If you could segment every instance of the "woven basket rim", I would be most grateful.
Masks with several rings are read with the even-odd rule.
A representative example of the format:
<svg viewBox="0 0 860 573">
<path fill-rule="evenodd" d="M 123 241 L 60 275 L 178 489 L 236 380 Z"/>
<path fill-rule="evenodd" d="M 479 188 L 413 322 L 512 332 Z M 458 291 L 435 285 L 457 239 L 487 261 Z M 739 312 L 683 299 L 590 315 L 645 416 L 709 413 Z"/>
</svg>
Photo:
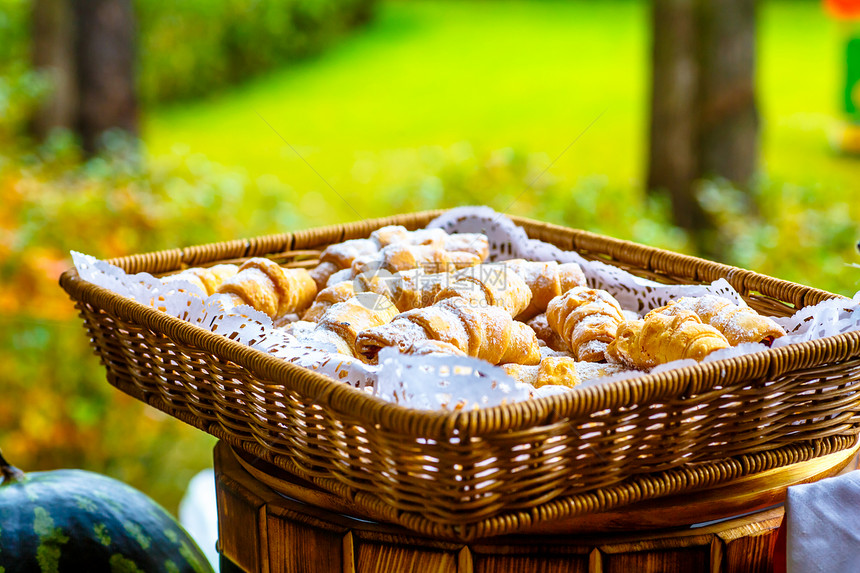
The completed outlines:
<svg viewBox="0 0 860 573">
<path fill-rule="evenodd" d="M 267 386 L 276 385 L 300 392 L 308 398 L 339 413 L 358 417 L 398 432 L 439 440 L 497 432 L 521 430 L 588 415 L 611 407 L 621 407 L 656 399 L 672 398 L 713 389 L 717 385 L 748 379 L 749 370 L 758 373 L 757 378 L 771 378 L 792 369 L 836 361 L 860 353 L 860 332 L 851 332 L 755 353 L 572 390 L 560 394 L 475 410 L 455 412 L 412 409 L 356 390 L 351 386 L 214 333 L 85 281 L 73 267 L 61 274 L 60 284 L 74 298 L 92 302 L 104 310 L 141 323 L 160 333 L 206 349 L 246 368 Z M 295 247 L 300 231 L 140 254 L 106 261 L 135 273 L 144 270 L 155 274 L 179 269 L 187 259 L 195 259 L 195 264 L 217 261 L 225 256 L 200 261 L 197 253 L 243 248 L 242 258 L 289 250 Z M 613 249 L 632 248 L 653 258 L 669 256 L 683 263 L 707 266 L 744 284 L 782 288 L 810 304 L 829 298 L 847 298 L 842 296 L 711 261 L 588 232 L 540 222 L 520 217 L 509 217 L 518 225 L 537 225 L 566 234 L 573 232 L 573 242 L 604 241 Z M 350 225 L 333 225 L 306 230 L 321 236 L 341 236 L 336 242 L 365 235 L 360 230 L 401 223 L 406 218 L 414 222 L 428 221 L 445 211 L 439 210 L 369 220 Z M 155 270 L 140 268 L 160 260 L 167 261 Z M 263 253 L 274 246 L 283 248 Z"/>
</svg>

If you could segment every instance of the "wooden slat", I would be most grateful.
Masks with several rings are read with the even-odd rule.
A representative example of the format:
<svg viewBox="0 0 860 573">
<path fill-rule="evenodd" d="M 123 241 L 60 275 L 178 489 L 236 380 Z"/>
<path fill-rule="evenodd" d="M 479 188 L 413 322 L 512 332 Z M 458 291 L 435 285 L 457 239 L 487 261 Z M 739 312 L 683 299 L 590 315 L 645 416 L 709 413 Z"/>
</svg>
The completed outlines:
<svg viewBox="0 0 860 573">
<path fill-rule="evenodd" d="M 458 552 L 445 551 L 423 547 L 394 545 L 363 540 L 359 537 L 356 541 L 356 573 L 383 573 L 396 572 L 449 573 L 457 570 L 459 561 Z"/>
<path fill-rule="evenodd" d="M 349 533 L 347 529 L 323 519 L 316 519 L 311 515 L 292 512 L 282 507 L 270 505 L 267 509 L 268 560 L 270 573 L 328 573 L 344 571 L 344 536 Z M 312 512 L 314 508 L 310 508 L 305 511 Z"/>
<path fill-rule="evenodd" d="M 269 573 L 268 562 L 268 551 L 266 535 L 267 527 L 265 516 L 267 504 L 277 502 L 279 496 L 255 480 L 240 468 L 228 446 L 220 441 L 214 451 L 218 516 L 219 551 L 236 565 L 247 571 Z"/>
</svg>

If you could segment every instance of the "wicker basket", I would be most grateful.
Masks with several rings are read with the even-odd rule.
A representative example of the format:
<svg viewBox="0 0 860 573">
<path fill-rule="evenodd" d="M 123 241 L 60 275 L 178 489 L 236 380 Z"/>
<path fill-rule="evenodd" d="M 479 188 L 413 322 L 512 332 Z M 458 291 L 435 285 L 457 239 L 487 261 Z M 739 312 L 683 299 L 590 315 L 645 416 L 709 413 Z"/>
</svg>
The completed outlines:
<svg viewBox="0 0 860 573">
<path fill-rule="evenodd" d="M 544 522 L 616 508 L 642 500 L 709 487 L 849 448 L 856 444 L 860 416 L 860 331 L 516 404 L 465 412 L 417 411 L 386 402 L 88 283 L 70 269 L 61 277 L 61 285 L 77 303 L 91 340 L 107 370 L 109 382 L 128 394 L 367 509 L 371 513 L 424 534 L 463 540 L 515 532 Z M 708 283 L 723 276 L 757 311 L 782 316 L 837 295 L 720 264 L 615 239 L 520 218 L 513 218 L 530 236 L 624 268 L 634 274 L 667 283 Z M 162 273 L 255 256 L 267 256 L 290 266 L 313 266 L 321 249 L 334 242 L 367 236 L 380 225 L 401 224 L 411 229 L 423 227 L 440 212 L 425 212 L 364 222 L 126 257 L 110 261 L 130 272 Z"/>
</svg>

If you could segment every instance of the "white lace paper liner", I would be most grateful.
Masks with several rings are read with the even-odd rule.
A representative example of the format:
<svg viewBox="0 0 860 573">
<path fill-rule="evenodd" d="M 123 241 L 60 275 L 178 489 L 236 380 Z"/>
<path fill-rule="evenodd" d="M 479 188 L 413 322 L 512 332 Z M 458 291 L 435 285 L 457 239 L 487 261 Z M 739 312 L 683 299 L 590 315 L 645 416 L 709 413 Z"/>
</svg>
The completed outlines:
<svg viewBox="0 0 860 573">
<path fill-rule="evenodd" d="M 405 356 L 389 348 L 380 352 L 380 366 L 365 364 L 357 359 L 333 352 L 332 348 L 310 346 L 308 339 L 301 340 L 274 325 L 268 316 L 247 306 L 233 306 L 227 297 L 213 295 L 206 298 L 197 286 L 181 280 L 165 284 L 148 273 L 129 275 L 119 268 L 84 254 L 73 252 L 71 257 L 82 279 L 244 344 L 404 406 L 422 409 L 470 409 L 493 406 L 570 391 L 567 387 L 546 385 L 536 389 L 528 384 L 516 383 L 499 368 L 472 357 Z M 727 281 L 720 279 L 709 285 L 665 285 L 637 277 L 623 270 L 598 261 L 588 261 L 576 253 L 527 237 L 526 232 L 506 217 L 487 207 L 463 207 L 450 210 L 430 223 L 427 228 L 441 228 L 449 232 L 482 232 L 489 237 L 491 262 L 513 258 L 579 263 L 591 286 L 611 292 L 626 310 L 642 314 L 680 296 L 719 295 L 741 305 L 746 303 Z M 860 295 L 859 291 L 852 300 L 831 300 L 806 308 L 787 318 L 774 318 L 789 333 L 773 342 L 776 347 L 860 329 Z M 745 344 L 713 353 L 705 359 L 710 361 L 768 350 L 762 344 Z M 582 387 L 638 376 L 640 372 L 632 371 L 587 381 Z M 657 372 L 694 364 L 691 359 L 658 366 Z"/>
</svg>

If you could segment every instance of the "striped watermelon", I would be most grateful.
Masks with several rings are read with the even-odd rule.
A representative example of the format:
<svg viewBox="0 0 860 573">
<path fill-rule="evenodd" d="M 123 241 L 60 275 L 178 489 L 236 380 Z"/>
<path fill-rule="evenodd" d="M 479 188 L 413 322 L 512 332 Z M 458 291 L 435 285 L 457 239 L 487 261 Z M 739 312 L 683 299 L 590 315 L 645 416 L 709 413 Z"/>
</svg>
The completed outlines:
<svg viewBox="0 0 860 573">
<path fill-rule="evenodd" d="M 0 453 L 0 554 L 0 573 L 54 573 L 75 571 L 123 573 L 156 572 L 210 573 L 212 569 L 200 549 L 170 514 L 141 492 L 106 476 L 79 470 L 62 470 L 24 474 L 7 463 Z"/>
</svg>

